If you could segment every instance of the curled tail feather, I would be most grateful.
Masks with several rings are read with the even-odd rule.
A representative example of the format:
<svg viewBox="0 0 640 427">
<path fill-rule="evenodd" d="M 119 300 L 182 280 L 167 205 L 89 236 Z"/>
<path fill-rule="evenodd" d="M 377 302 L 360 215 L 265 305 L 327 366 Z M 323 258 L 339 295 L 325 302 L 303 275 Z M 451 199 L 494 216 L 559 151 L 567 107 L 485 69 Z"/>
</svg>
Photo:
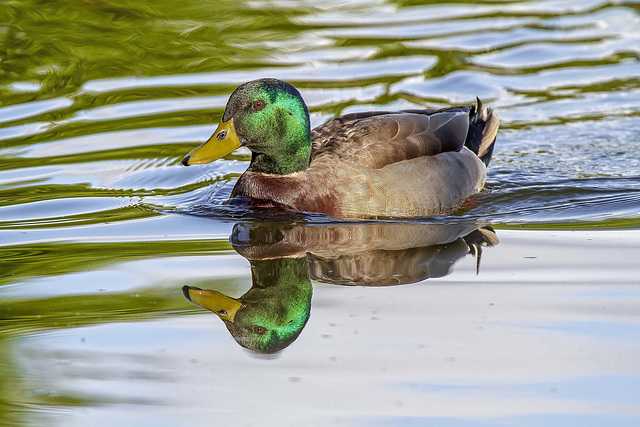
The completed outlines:
<svg viewBox="0 0 640 427">
<path fill-rule="evenodd" d="M 491 159 L 500 122 L 499 118 L 495 112 L 490 108 L 484 106 L 478 97 L 476 105 L 472 106 L 469 112 L 470 123 L 469 127 L 469 131 L 465 142 L 465 146 L 478 155 L 479 158 L 488 166 Z"/>
</svg>

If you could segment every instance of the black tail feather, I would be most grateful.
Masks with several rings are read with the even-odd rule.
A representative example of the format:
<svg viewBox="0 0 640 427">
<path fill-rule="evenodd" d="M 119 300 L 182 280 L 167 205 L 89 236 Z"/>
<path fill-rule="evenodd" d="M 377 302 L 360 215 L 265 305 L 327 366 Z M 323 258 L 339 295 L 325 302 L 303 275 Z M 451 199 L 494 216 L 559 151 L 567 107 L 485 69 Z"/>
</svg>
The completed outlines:
<svg viewBox="0 0 640 427">
<path fill-rule="evenodd" d="M 491 159 L 495 143 L 497 131 L 500 123 L 499 119 L 492 109 L 484 106 L 479 98 L 476 98 L 476 105 L 471 106 L 469 113 L 469 130 L 466 137 L 465 146 L 478 155 L 479 158 L 488 166 Z"/>
</svg>

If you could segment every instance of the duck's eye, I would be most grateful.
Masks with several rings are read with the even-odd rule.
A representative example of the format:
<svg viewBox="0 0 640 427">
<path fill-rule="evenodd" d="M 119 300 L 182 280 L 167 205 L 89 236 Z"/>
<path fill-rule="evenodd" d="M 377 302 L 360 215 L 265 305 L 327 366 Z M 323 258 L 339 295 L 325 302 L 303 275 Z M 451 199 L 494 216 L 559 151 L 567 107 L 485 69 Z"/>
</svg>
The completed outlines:
<svg viewBox="0 0 640 427">
<path fill-rule="evenodd" d="M 226 130 L 223 130 L 219 132 L 217 136 L 217 139 L 221 140 L 225 139 L 226 135 Z"/>
<path fill-rule="evenodd" d="M 267 331 L 267 329 L 261 326 L 255 325 L 251 327 L 252 332 L 253 332 L 259 335 L 264 335 Z"/>
<path fill-rule="evenodd" d="M 265 105 L 264 101 L 260 100 L 254 100 L 252 104 L 252 110 L 255 112 L 262 110 L 265 106 Z"/>
</svg>

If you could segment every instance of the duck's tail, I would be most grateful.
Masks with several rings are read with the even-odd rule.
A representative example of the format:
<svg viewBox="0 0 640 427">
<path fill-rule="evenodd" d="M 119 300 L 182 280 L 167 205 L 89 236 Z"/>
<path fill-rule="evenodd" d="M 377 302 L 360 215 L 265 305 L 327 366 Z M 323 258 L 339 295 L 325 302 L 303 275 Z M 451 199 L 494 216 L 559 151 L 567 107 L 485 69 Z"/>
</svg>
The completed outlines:
<svg viewBox="0 0 640 427">
<path fill-rule="evenodd" d="M 491 159 L 500 122 L 496 113 L 490 108 L 483 106 L 479 98 L 476 98 L 478 103 L 470 108 L 469 115 L 469 130 L 465 142 L 465 146 L 478 155 L 485 165 L 488 165 Z"/>
</svg>

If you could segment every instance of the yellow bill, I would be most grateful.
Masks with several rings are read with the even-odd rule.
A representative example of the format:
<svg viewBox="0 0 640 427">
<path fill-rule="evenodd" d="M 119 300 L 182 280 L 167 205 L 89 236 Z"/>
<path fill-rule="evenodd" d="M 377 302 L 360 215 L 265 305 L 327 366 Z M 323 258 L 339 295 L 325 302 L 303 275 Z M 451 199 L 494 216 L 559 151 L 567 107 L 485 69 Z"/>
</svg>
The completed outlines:
<svg viewBox="0 0 640 427">
<path fill-rule="evenodd" d="M 210 138 L 202 145 L 194 149 L 183 158 L 182 163 L 185 166 L 196 164 L 206 164 L 221 158 L 231 153 L 235 150 L 240 147 L 240 142 L 235 129 L 233 118 L 225 122 L 221 122 L 216 130 Z"/>
<path fill-rule="evenodd" d="M 242 303 L 236 299 L 225 295 L 217 291 L 211 290 L 205 290 L 194 287 L 184 286 L 183 289 L 183 293 L 188 300 L 214 313 L 223 320 L 226 321 L 233 322 L 238 311 L 242 307 Z"/>
</svg>

